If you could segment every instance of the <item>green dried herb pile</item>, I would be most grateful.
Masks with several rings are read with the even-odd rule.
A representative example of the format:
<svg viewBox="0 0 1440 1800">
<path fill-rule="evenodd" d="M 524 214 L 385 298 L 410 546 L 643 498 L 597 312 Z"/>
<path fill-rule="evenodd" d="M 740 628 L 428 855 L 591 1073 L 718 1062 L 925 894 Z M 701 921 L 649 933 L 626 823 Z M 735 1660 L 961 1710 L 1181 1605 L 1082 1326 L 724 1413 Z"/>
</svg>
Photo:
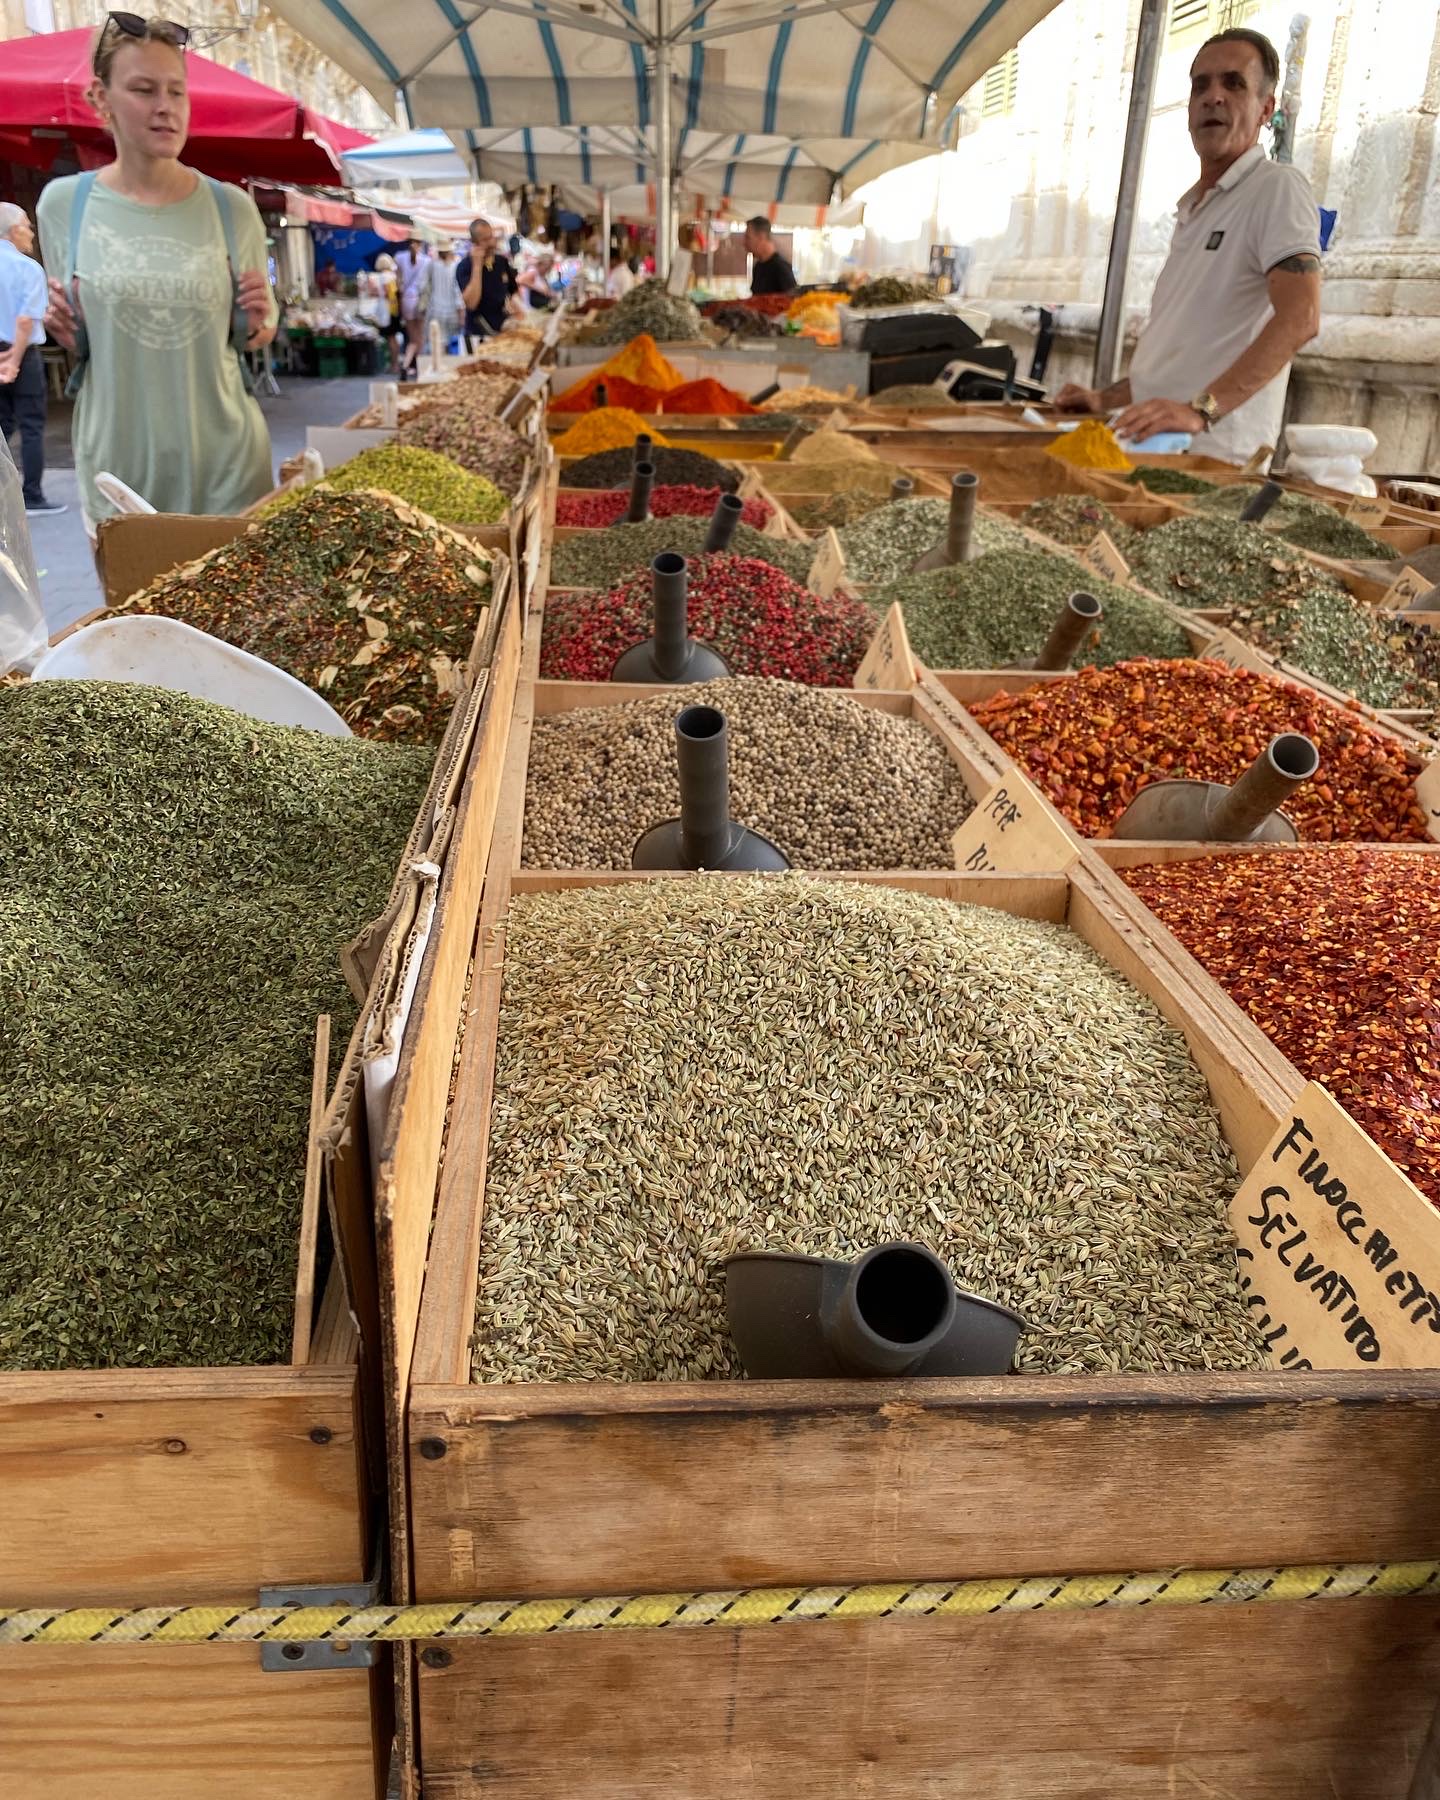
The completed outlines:
<svg viewBox="0 0 1440 1800">
<path fill-rule="evenodd" d="M 1022 524 L 1057 543 L 1076 548 L 1086 548 L 1102 530 L 1123 553 L 1132 535 L 1131 528 L 1119 519 L 1102 501 L 1088 495 L 1061 495 L 1039 499 L 1031 504 L 1020 517 Z"/>
<path fill-rule="evenodd" d="M 937 498 L 913 498 L 889 503 L 867 515 L 838 534 L 846 560 L 847 579 L 862 583 L 892 580 L 909 571 L 913 564 L 946 537 L 950 503 Z M 993 550 L 1034 548 L 1022 533 L 1001 516 L 976 509 L 973 540 L 983 554 Z"/>
<path fill-rule="evenodd" d="M 1366 703 L 1378 707 L 1433 704 L 1424 681 L 1389 644 L 1377 617 L 1325 570 L 1310 564 L 1259 526 L 1196 515 L 1133 534 L 1125 552 L 1136 577 L 1156 594 L 1186 608 L 1234 608 L 1230 626 L 1243 638 Z"/>
<path fill-rule="evenodd" d="M 1033 549 L 993 551 L 970 563 L 897 580 L 868 592 L 866 601 L 880 617 L 895 601 L 902 604 L 912 650 L 930 668 L 997 668 L 1037 656 L 1069 595 L 1081 590 L 1099 598 L 1104 614 L 1098 639 L 1091 638 L 1075 655 L 1074 666 L 1105 666 L 1137 656 L 1172 657 L 1189 655 L 1190 643 L 1182 627 L 1146 596 L 1101 580 L 1073 559 Z"/>
<path fill-rule="evenodd" d="M 477 623 L 491 593 L 489 554 L 427 516 L 381 493 L 339 494 L 321 483 L 305 492 L 277 517 L 259 522 L 228 544 L 161 577 L 125 603 L 125 609 L 178 619 L 275 664 L 324 695 L 358 735 L 383 740 L 431 743 L 439 739 L 461 686 Z"/>
<path fill-rule="evenodd" d="M 658 342 L 707 341 L 699 311 L 688 299 L 667 293 L 663 282 L 652 278 L 639 284 L 623 298 L 576 334 L 576 342 L 598 345 L 620 345 L 645 332 Z"/>
<path fill-rule="evenodd" d="M 324 485 L 337 493 L 370 489 L 390 494 L 437 519 L 456 525 L 487 525 L 500 519 L 507 509 L 507 497 L 488 480 L 465 469 L 445 455 L 396 443 L 373 446 L 325 474 Z M 294 505 L 308 489 L 299 486 L 284 490 L 256 511 L 256 518 L 270 518 Z"/>
<path fill-rule="evenodd" d="M 340 947 L 382 908 L 430 772 L 431 752 L 271 725 L 188 696 L 130 684 L 52 680 L 0 690 L 0 1082 L 0 1369 L 263 1364 L 289 1357 L 316 1014 L 332 1015 L 332 1042 L 343 1047 L 357 1011 L 337 961 Z"/>
<path fill-rule="evenodd" d="M 647 570 L 656 556 L 671 551 L 690 558 L 700 555 L 710 524 L 709 518 L 674 516 L 632 524 L 618 523 L 600 531 L 591 531 L 554 543 L 549 580 L 556 587 L 609 587 Z M 775 538 L 740 523 L 730 543 L 730 554 L 768 563 L 803 585 L 815 560 L 816 548 L 809 543 Z"/>
<path fill-rule="evenodd" d="M 1262 528 L 1300 548 L 1341 560 L 1394 560 L 1398 556 L 1394 548 L 1349 520 L 1334 507 L 1305 494 L 1286 491 L 1275 501 L 1262 522 Z M 1247 481 L 1219 487 L 1197 499 L 1196 506 L 1207 515 L 1237 518 L 1256 494 L 1258 488 Z"/>
<path fill-rule="evenodd" d="M 1052 1372 L 1258 1367 L 1265 1360 L 1243 1295 L 1225 1209 L 1239 1176 L 1185 1038 L 1109 965 L 1065 928 L 875 885 L 789 877 L 697 877 L 517 897 L 510 911 L 475 1324 L 476 1380 L 712 1380 L 741 1374 L 724 1319 L 724 1259 L 744 1249 L 850 1257 L 888 1239 L 923 1241 L 947 1262 L 961 1285 L 1017 1307 L 1028 1319 L 1017 1366 Z"/>
</svg>

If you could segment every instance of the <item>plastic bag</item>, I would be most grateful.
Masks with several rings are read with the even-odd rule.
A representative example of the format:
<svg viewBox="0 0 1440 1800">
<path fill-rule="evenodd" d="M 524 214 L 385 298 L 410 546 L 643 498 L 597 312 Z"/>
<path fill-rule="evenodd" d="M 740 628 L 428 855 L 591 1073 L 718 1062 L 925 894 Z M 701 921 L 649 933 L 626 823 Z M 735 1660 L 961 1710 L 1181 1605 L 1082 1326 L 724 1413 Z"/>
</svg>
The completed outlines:
<svg viewBox="0 0 1440 1800">
<path fill-rule="evenodd" d="M 1362 461 L 1374 453 L 1379 443 L 1375 434 L 1365 427 L 1318 424 L 1290 424 L 1285 427 L 1285 443 L 1291 457 L 1320 458 L 1357 458 Z"/>
<path fill-rule="evenodd" d="M 0 675 L 17 668 L 28 671 L 47 647 L 48 634 L 25 509 L 21 477 L 6 442 L 0 437 Z"/>
<path fill-rule="evenodd" d="M 1286 474 L 1311 481 L 1316 485 L 1333 491 L 1359 495 L 1374 495 L 1374 482 L 1364 473 L 1359 456 L 1301 456 L 1291 453 L 1286 465 Z"/>
</svg>

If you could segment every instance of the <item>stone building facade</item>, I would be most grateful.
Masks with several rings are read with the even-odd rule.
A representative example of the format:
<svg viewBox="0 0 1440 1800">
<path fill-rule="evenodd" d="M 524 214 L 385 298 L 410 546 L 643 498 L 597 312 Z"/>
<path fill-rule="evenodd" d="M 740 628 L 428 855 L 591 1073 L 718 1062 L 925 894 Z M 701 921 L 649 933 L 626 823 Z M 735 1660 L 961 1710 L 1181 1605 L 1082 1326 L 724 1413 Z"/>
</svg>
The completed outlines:
<svg viewBox="0 0 1440 1800">
<path fill-rule="evenodd" d="M 1288 407 L 1292 418 L 1368 423 L 1382 442 L 1372 467 L 1408 472 L 1440 468 L 1440 8 L 1425 0 L 1212 0 L 1171 0 L 1127 291 L 1133 335 L 1166 252 L 1176 199 L 1193 182 L 1196 164 L 1186 129 L 1187 75 L 1196 48 L 1212 30 L 1240 23 L 1265 31 L 1299 69 L 1293 120 L 1294 159 L 1336 221 L 1325 263 L 1322 332 L 1297 361 Z M 1051 378 L 1088 377 L 1119 174 L 1139 0 L 1064 0 L 966 99 L 956 150 L 917 169 L 900 170 L 868 189 L 869 262 L 925 266 L 931 243 L 954 243 L 969 256 L 965 291 L 993 312 L 996 330 L 1027 350 L 1034 337 L 1033 303 L 1063 303 Z"/>
</svg>

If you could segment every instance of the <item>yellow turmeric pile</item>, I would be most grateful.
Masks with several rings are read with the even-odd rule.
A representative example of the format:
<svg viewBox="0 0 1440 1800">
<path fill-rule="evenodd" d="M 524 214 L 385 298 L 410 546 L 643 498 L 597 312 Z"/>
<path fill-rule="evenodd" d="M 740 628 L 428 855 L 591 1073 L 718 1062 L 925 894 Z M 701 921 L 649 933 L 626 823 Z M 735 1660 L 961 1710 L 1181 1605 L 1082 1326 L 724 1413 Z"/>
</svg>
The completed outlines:
<svg viewBox="0 0 1440 1800">
<path fill-rule="evenodd" d="M 667 392 L 682 385 L 686 379 L 659 350 L 653 337 L 645 332 L 632 339 L 603 365 L 600 374 L 620 377 L 640 386 Z"/>
<path fill-rule="evenodd" d="M 1047 449 L 1048 454 L 1074 467 L 1129 472 L 1134 466 L 1126 457 L 1115 435 L 1101 419 L 1084 419 L 1073 431 L 1062 432 Z"/>
<path fill-rule="evenodd" d="M 647 423 L 642 416 L 624 407 L 605 407 L 583 415 L 565 433 L 553 440 L 552 447 L 558 457 L 579 457 L 612 449 L 632 446 L 639 435 L 648 434 L 657 446 L 668 446 L 671 441 Z"/>
</svg>

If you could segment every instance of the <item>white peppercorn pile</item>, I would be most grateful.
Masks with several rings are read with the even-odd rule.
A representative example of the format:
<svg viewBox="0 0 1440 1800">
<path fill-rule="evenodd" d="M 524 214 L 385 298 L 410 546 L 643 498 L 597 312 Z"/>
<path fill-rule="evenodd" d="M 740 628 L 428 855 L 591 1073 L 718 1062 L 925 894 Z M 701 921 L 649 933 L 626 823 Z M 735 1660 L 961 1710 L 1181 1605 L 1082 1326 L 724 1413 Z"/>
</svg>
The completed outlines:
<svg viewBox="0 0 1440 1800">
<path fill-rule="evenodd" d="M 644 830 L 680 812 L 673 722 L 683 706 L 702 703 L 720 709 L 728 721 L 732 817 L 773 840 L 797 868 L 860 870 L 950 868 L 950 837 L 974 806 L 962 776 L 940 741 L 923 723 L 867 707 L 845 693 L 770 678 L 736 677 L 682 686 L 615 706 L 587 708 L 536 719 L 530 750 L 522 863 L 531 867 L 630 868 L 633 845 Z"/>
<path fill-rule="evenodd" d="M 517 897 L 509 914 L 473 1349 L 477 1381 L 706 1379 L 742 1374 L 724 1322 L 724 1258 L 741 1250 L 769 1249 L 850 1259 L 882 1240 L 920 1240 L 943 1257 L 962 1286 L 1010 1304 L 1028 1317 L 1016 1366 L 1045 1372 L 1257 1368 L 1267 1361 L 1242 1294 L 1225 1210 L 1240 1177 L 1181 1033 L 1069 930 L 875 884 L 788 877 L 683 877 Z"/>
</svg>

